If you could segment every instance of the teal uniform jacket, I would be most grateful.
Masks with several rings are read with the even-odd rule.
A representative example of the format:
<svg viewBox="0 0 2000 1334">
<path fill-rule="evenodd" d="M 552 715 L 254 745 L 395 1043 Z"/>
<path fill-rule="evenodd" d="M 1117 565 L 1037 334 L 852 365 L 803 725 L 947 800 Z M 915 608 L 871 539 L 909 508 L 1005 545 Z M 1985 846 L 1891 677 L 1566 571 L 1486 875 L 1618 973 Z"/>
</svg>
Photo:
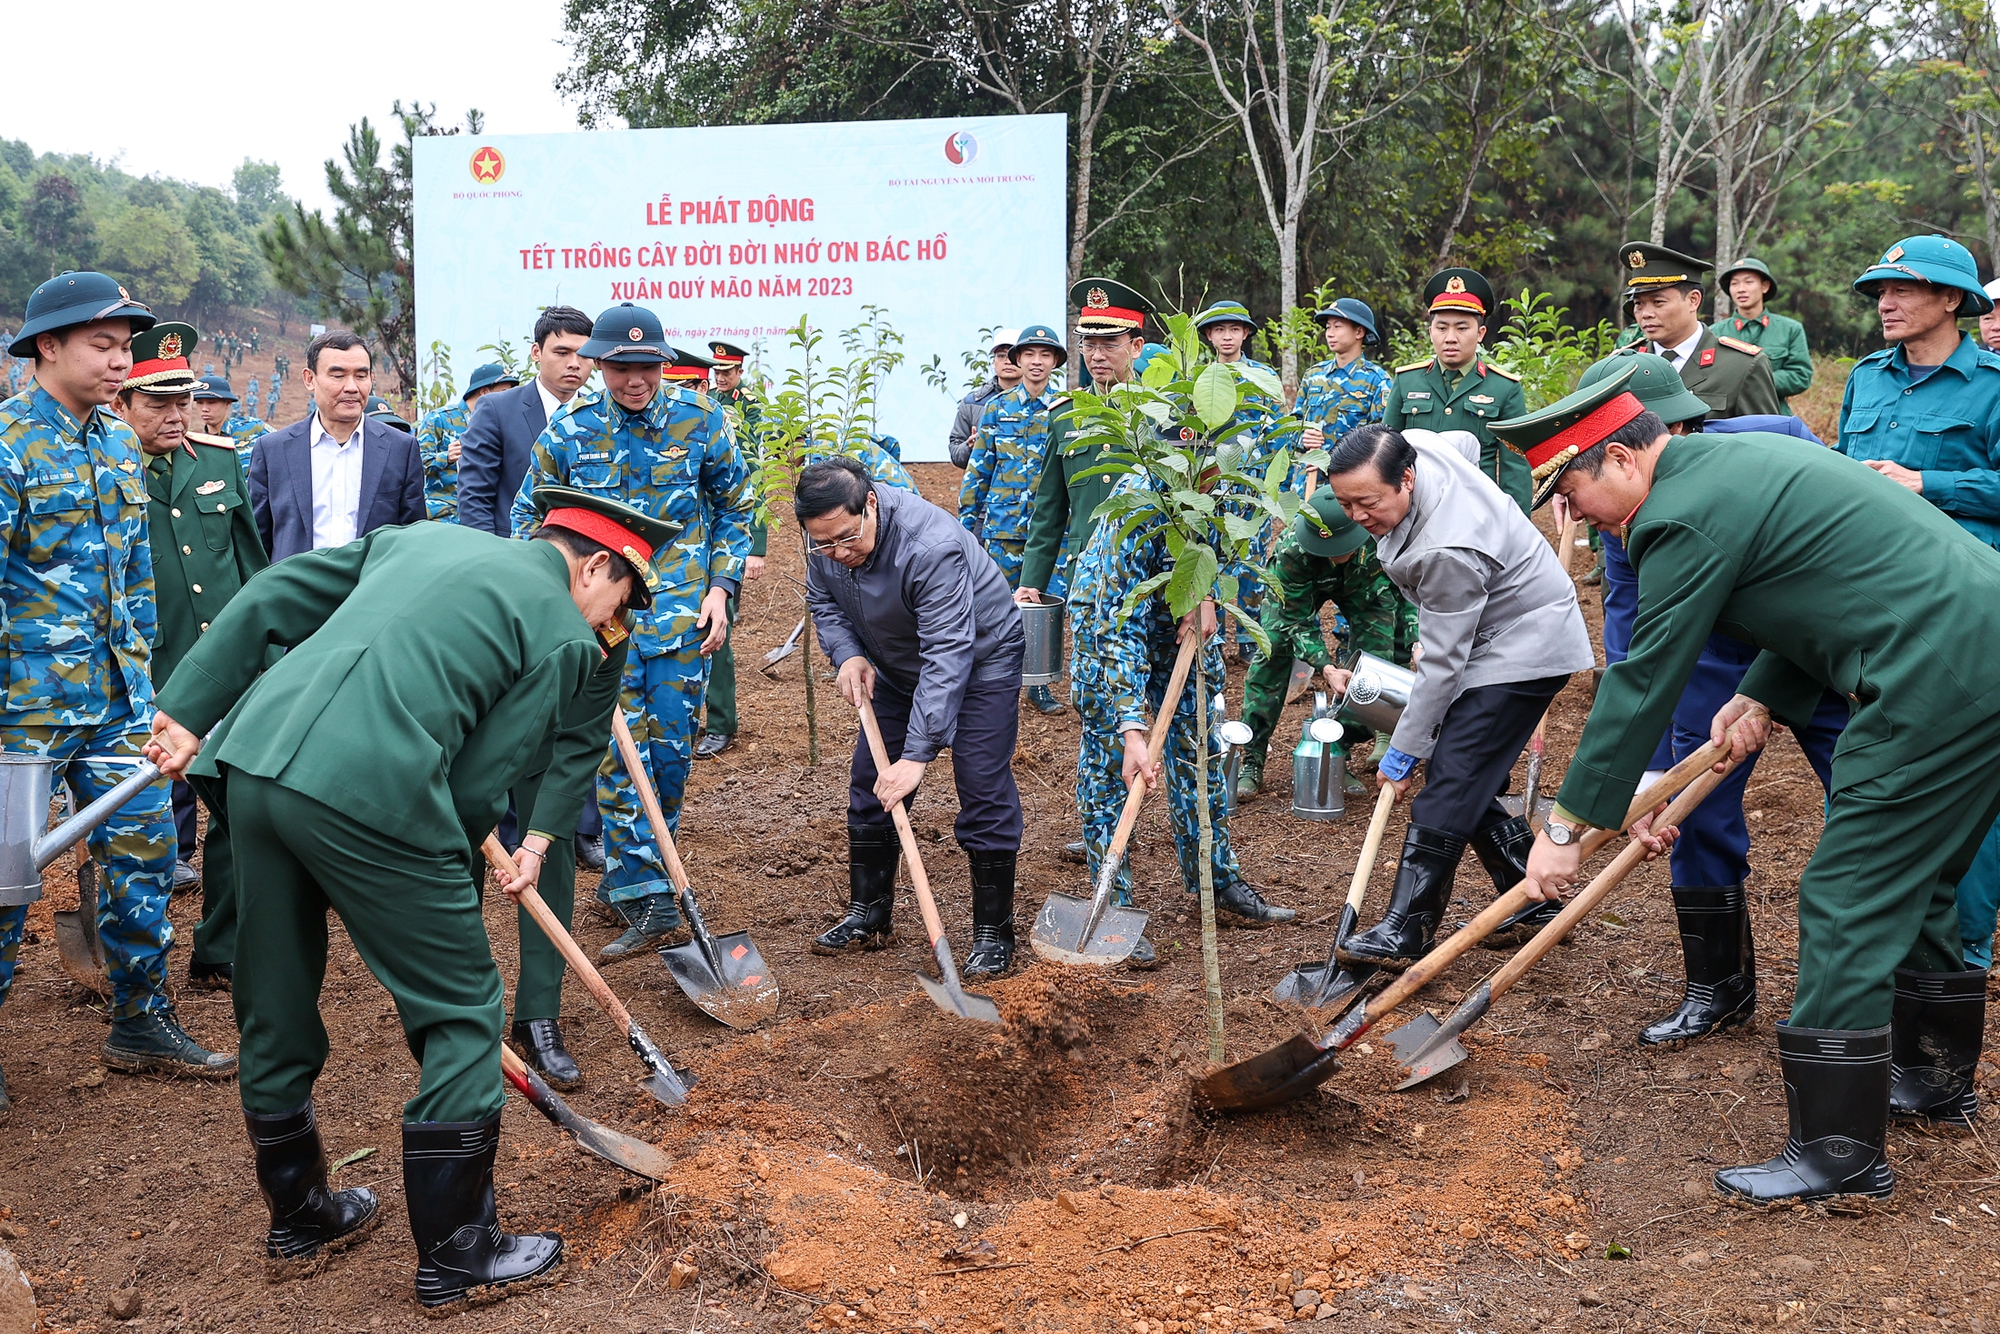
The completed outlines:
<svg viewBox="0 0 2000 1334">
<path fill-rule="evenodd" d="M 1527 407 L 1518 376 L 1475 355 L 1474 364 L 1447 388 L 1444 370 L 1436 357 L 1396 367 L 1380 420 L 1393 429 L 1415 428 L 1435 431 L 1466 430 L 1480 441 L 1480 471 L 1491 479 L 1527 513 L 1530 509 L 1533 487 L 1531 470 L 1523 455 L 1498 443 L 1486 423 L 1526 414 Z"/>
<path fill-rule="evenodd" d="M 1710 419 L 1758 415 L 1789 415 L 1776 387 L 1770 361 L 1756 345 L 1730 336 L 1719 336 L 1712 328 L 1704 329 L 1695 350 L 1678 370 L 1684 386 L 1710 406 Z M 1643 340 L 1620 348 L 1614 355 L 1654 351 L 1652 344 Z"/>
<path fill-rule="evenodd" d="M 1759 347 L 1768 359 L 1776 391 L 1781 398 L 1788 399 L 1806 392 L 1814 377 L 1814 368 L 1803 324 L 1795 319 L 1766 312 L 1754 319 L 1738 315 L 1721 318 L 1709 327 L 1717 336 L 1728 336 Z"/>
<path fill-rule="evenodd" d="M 1922 497 L 1987 545 L 2000 547 L 2000 355 L 1980 348 L 1970 336 L 1962 336 L 1957 348 L 1940 367 L 1920 381 L 1912 381 L 1905 352 L 1900 345 L 1871 354 L 1855 364 L 1844 390 L 1837 448 L 1851 458 L 1886 460 L 1922 473 Z"/>
<path fill-rule="evenodd" d="M 1049 408 L 1050 451 L 1037 486 L 1019 586 L 1045 592 L 1049 587 L 1061 552 L 1080 553 L 1087 548 L 1096 525 L 1095 511 L 1109 496 L 1117 479 L 1112 476 L 1078 477 L 1098 464 L 1100 451 L 1096 445 L 1074 450 L 1075 431 L 1066 410 L 1069 399 L 1063 398 Z"/>
<path fill-rule="evenodd" d="M 196 641 L 247 581 L 270 564 L 255 527 L 233 439 L 190 433 L 190 444 L 171 452 L 169 476 L 162 476 L 149 459 L 146 476 L 149 499 L 149 539 L 153 552 L 157 614 L 157 636 L 151 657 L 155 682 L 164 683 Z"/>
</svg>

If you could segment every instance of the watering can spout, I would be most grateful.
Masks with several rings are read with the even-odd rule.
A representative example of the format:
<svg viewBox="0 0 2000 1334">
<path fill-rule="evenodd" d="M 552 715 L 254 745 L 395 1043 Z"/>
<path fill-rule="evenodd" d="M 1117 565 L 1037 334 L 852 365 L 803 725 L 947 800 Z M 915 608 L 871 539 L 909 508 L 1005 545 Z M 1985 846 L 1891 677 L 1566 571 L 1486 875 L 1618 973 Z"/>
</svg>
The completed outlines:
<svg viewBox="0 0 2000 1334">
<path fill-rule="evenodd" d="M 111 790 L 59 825 L 34 840 L 32 847 L 33 866 L 38 873 L 109 818 L 142 790 L 161 777 L 161 770 L 152 762 L 142 762 L 134 772 Z"/>
</svg>

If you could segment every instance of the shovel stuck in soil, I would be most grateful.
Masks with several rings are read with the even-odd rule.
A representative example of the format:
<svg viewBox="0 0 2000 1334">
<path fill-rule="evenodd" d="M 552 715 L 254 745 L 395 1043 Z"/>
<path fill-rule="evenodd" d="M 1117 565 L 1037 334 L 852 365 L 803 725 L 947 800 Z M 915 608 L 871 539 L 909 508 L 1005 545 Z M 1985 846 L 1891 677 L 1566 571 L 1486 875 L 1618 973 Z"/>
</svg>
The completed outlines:
<svg viewBox="0 0 2000 1334">
<path fill-rule="evenodd" d="M 1540 796 L 1541 780 L 1546 745 L 1545 730 L 1548 715 L 1545 711 L 1543 718 L 1539 720 L 1529 743 L 1529 758 L 1523 796 L 1503 796 L 1500 800 L 1503 807 L 1513 816 L 1526 816 L 1532 826 L 1544 824 L 1556 805 L 1554 799 Z"/>
<path fill-rule="evenodd" d="M 803 617 L 783 644 L 765 654 L 759 669 L 767 677 L 775 680 L 777 675 L 776 668 L 781 662 L 800 651 L 799 642 L 806 624 Z"/>
<path fill-rule="evenodd" d="M 1052 962 L 1098 967 L 1112 967 L 1129 957 L 1149 922 L 1149 911 L 1111 904 L 1112 889 L 1147 790 L 1144 779 L 1133 780 L 1114 834 L 1102 862 L 1092 897 L 1088 901 L 1057 891 L 1050 894 L 1038 917 L 1030 939 L 1036 953 Z M 1148 749 L 1150 764 L 1159 766 L 1166 738 L 1201 638 L 1191 633 L 1181 644 L 1169 683 L 1151 732 Z"/>
<path fill-rule="evenodd" d="M 621 711 L 614 711 L 614 738 L 623 763 L 637 791 L 674 886 L 692 937 L 687 943 L 663 947 L 658 953 L 683 992 L 705 1013 L 733 1028 L 748 1029 L 776 1016 L 780 1002 L 779 988 L 763 956 L 745 931 L 715 937 L 708 930 L 654 790 Z"/>
<path fill-rule="evenodd" d="M 1339 963 L 1338 953 L 1353 932 L 1395 800 L 1394 788 L 1386 784 L 1381 787 L 1362 849 L 1336 929 L 1335 942 L 1326 962 L 1300 965 L 1280 979 L 1271 993 L 1275 1002 L 1314 1011 L 1333 1006 L 1362 988 L 1379 970 L 1367 964 L 1349 968 Z"/>
<path fill-rule="evenodd" d="M 652 1145 L 604 1125 L 575 1111 L 503 1042 L 501 1049 L 502 1075 L 537 1110 L 558 1127 L 570 1134 L 585 1152 L 643 1178 L 664 1183 L 672 1162 L 666 1153 Z"/>
<path fill-rule="evenodd" d="M 65 974 L 78 985 L 102 997 L 110 997 L 112 990 L 97 924 L 99 895 L 97 867 L 93 859 L 85 855 L 78 862 L 78 907 L 73 910 L 53 910 L 52 915 L 60 963 Z"/>
</svg>

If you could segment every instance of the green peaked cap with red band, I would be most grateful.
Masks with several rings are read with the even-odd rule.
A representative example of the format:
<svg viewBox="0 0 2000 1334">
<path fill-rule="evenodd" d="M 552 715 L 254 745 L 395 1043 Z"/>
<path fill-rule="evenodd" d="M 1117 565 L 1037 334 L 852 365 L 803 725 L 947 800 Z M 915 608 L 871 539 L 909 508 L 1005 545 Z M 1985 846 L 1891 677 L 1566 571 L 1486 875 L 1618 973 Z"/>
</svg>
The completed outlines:
<svg viewBox="0 0 2000 1334">
<path fill-rule="evenodd" d="M 584 536 L 621 555 L 637 571 L 642 586 L 634 589 L 630 605 L 643 609 L 651 606 L 655 594 L 665 587 L 657 568 L 657 554 L 681 532 L 682 524 L 657 518 L 607 496 L 575 488 L 544 485 L 536 487 L 532 498 L 540 523 Z"/>
<path fill-rule="evenodd" d="M 1533 413 L 1489 423 L 1489 428 L 1500 441 L 1528 459 L 1536 489 L 1532 505 L 1538 507 L 1549 499 L 1562 475 L 1579 454 L 1595 446 L 1648 409 L 1629 388 L 1636 367 L 1626 363 L 1600 379 Z"/>
</svg>

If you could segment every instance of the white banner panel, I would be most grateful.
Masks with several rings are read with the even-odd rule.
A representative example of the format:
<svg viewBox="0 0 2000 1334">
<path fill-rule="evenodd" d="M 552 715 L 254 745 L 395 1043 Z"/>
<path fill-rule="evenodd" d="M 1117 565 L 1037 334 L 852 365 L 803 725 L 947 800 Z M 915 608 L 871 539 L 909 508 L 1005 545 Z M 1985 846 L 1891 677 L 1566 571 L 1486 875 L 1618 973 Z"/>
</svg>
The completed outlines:
<svg viewBox="0 0 2000 1334">
<path fill-rule="evenodd" d="M 905 461 L 944 460 L 952 411 L 966 375 L 960 356 L 987 326 L 1064 325 L 1066 150 L 1062 115 L 423 138 L 415 143 L 414 240 L 419 355 L 438 340 L 449 348 L 460 384 L 489 343 L 524 345 L 539 309 L 560 303 L 592 315 L 628 299 L 658 313 L 670 340 L 700 349 L 711 336 L 758 348 L 774 382 L 792 363 L 784 332 L 804 317 L 825 336 L 824 356 L 844 360 L 838 331 L 864 321 L 872 304 L 903 338 L 904 363 L 887 379 L 878 410 L 879 430 L 900 440 Z M 927 385 L 916 368 L 936 354 L 952 378 L 949 396 Z"/>
</svg>

